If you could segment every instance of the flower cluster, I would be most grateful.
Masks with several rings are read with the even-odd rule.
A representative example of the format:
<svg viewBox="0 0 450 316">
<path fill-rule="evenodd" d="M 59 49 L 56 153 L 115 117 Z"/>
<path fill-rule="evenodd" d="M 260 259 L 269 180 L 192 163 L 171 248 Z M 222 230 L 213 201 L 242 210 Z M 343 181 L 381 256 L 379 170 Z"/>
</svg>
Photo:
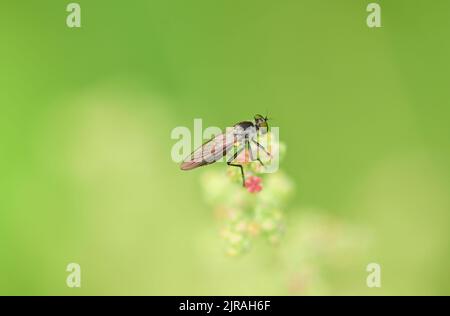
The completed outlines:
<svg viewBox="0 0 450 316">
<path fill-rule="evenodd" d="M 245 182 L 245 186 L 250 193 L 256 193 L 261 191 L 262 190 L 262 186 L 261 183 L 262 179 L 256 176 L 250 176 Z"/>
<path fill-rule="evenodd" d="M 262 237 L 272 244 L 278 244 L 284 231 L 284 222 L 283 211 L 285 204 L 293 189 L 290 179 L 280 170 L 274 173 L 264 173 L 264 167 L 257 161 L 251 162 L 246 151 L 237 159 L 244 167 L 246 178 L 245 189 L 242 185 L 242 178 L 239 168 L 229 167 L 226 173 L 214 169 L 205 171 L 202 179 L 204 195 L 207 203 L 213 207 L 216 215 L 222 226 L 220 234 L 225 243 L 226 253 L 232 257 L 246 252 L 251 248 L 252 242 L 255 238 Z M 284 146 L 276 146 L 281 149 L 280 154 L 284 153 Z"/>
</svg>

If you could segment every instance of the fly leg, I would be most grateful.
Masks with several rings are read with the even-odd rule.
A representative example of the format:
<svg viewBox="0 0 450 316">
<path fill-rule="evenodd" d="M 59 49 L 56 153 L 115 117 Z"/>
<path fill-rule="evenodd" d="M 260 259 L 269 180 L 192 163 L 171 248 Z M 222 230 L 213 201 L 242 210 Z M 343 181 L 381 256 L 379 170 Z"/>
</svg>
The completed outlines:
<svg viewBox="0 0 450 316">
<path fill-rule="evenodd" d="M 253 156 L 253 152 L 251 146 L 250 141 L 247 141 L 246 144 L 247 148 L 249 152 L 250 158 L 251 161 L 255 161 L 254 157 Z M 265 165 L 264 164 L 259 157 L 259 154 L 256 159 L 256 161 L 257 161 L 264 167 Z"/>
<path fill-rule="evenodd" d="M 272 158 L 272 155 L 266 150 L 264 146 L 263 146 L 255 140 L 253 138 L 252 142 L 256 144 L 259 148 L 263 150 L 268 157 Z M 259 160 L 259 156 L 258 154 L 258 158 Z"/>
<path fill-rule="evenodd" d="M 245 177 L 243 167 L 241 164 L 234 164 L 232 163 L 244 149 L 246 147 L 244 146 L 243 146 L 239 148 L 234 154 L 227 162 L 227 163 L 229 166 L 238 167 L 240 168 L 243 184 L 244 188 L 245 186 Z"/>
</svg>

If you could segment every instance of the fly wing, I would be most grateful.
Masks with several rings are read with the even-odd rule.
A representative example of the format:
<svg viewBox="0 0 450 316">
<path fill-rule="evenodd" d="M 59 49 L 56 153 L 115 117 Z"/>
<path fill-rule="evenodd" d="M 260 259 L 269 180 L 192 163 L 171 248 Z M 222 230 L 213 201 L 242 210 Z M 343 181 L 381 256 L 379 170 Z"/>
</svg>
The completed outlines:
<svg viewBox="0 0 450 316">
<path fill-rule="evenodd" d="M 239 140 L 240 136 L 231 131 L 231 132 L 220 134 L 208 141 L 198 148 L 189 156 L 181 163 L 180 168 L 183 170 L 190 170 L 206 165 L 211 164 L 215 162 L 220 159 L 227 154 L 232 147 L 235 142 Z"/>
</svg>

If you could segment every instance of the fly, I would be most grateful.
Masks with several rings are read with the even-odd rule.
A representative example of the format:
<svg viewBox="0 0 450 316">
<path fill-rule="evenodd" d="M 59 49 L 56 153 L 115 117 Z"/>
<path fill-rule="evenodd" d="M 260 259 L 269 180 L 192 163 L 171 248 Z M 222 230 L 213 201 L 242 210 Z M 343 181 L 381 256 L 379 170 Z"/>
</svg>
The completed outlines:
<svg viewBox="0 0 450 316">
<path fill-rule="evenodd" d="M 190 154 L 180 165 L 181 170 L 191 170 L 203 166 L 211 164 L 227 156 L 230 151 L 235 148 L 234 154 L 227 160 L 227 165 L 240 168 L 242 178 L 243 186 L 245 186 L 245 176 L 242 164 L 236 163 L 236 159 L 243 150 L 247 149 L 250 157 L 250 161 L 257 161 L 264 167 L 264 163 L 260 160 L 259 155 L 254 160 L 251 144 L 255 144 L 260 149 L 264 151 L 267 156 L 271 157 L 270 153 L 256 140 L 258 134 L 265 135 L 268 131 L 268 118 L 258 114 L 254 116 L 254 122 L 250 121 L 245 121 L 235 124 L 232 129 L 224 133 L 218 135 L 206 142 Z M 237 148 L 234 147 L 237 143 Z"/>
</svg>

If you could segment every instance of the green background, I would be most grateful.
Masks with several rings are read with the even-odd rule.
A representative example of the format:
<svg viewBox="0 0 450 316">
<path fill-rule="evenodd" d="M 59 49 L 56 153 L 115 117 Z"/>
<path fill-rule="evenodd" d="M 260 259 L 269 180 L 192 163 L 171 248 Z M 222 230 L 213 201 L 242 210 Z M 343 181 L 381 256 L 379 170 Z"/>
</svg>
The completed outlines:
<svg viewBox="0 0 450 316">
<path fill-rule="evenodd" d="M 450 204 L 449 145 L 450 1 L 378 1 L 382 7 L 382 29 L 367 28 L 367 1 L 173 0 L 132 1 L 80 0 L 82 28 L 72 30 L 65 25 L 67 1 L 2 1 L 0 9 L 0 294 L 48 295 L 109 294 L 233 295 L 348 294 L 450 294 L 450 234 L 448 230 Z M 295 183 L 295 192 L 285 212 L 287 223 L 286 237 L 277 248 L 258 242 L 249 253 L 237 258 L 227 258 L 221 247 L 217 222 L 203 197 L 199 180 L 202 170 L 182 174 L 170 157 L 172 129 L 177 126 L 193 127 L 193 118 L 203 118 L 205 126 L 225 127 L 266 111 L 280 129 L 280 137 L 288 149 L 281 167 Z M 315 243 L 297 239 L 298 233 L 317 231 L 314 221 L 305 219 L 306 214 L 328 218 L 357 233 L 347 234 L 357 248 L 331 249 L 332 256 L 315 253 L 309 282 L 303 280 L 304 267 L 297 262 L 316 249 Z M 382 266 L 382 288 L 372 290 L 366 286 L 366 265 L 374 261 Z M 82 288 L 72 290 L 65 285 L 67 263 L 78 262 L 82 269 Z M 327 243 L 316 247 L 334 247 Z M 210 167 L 222 170 L 224 165 Z"/>
</svg>

